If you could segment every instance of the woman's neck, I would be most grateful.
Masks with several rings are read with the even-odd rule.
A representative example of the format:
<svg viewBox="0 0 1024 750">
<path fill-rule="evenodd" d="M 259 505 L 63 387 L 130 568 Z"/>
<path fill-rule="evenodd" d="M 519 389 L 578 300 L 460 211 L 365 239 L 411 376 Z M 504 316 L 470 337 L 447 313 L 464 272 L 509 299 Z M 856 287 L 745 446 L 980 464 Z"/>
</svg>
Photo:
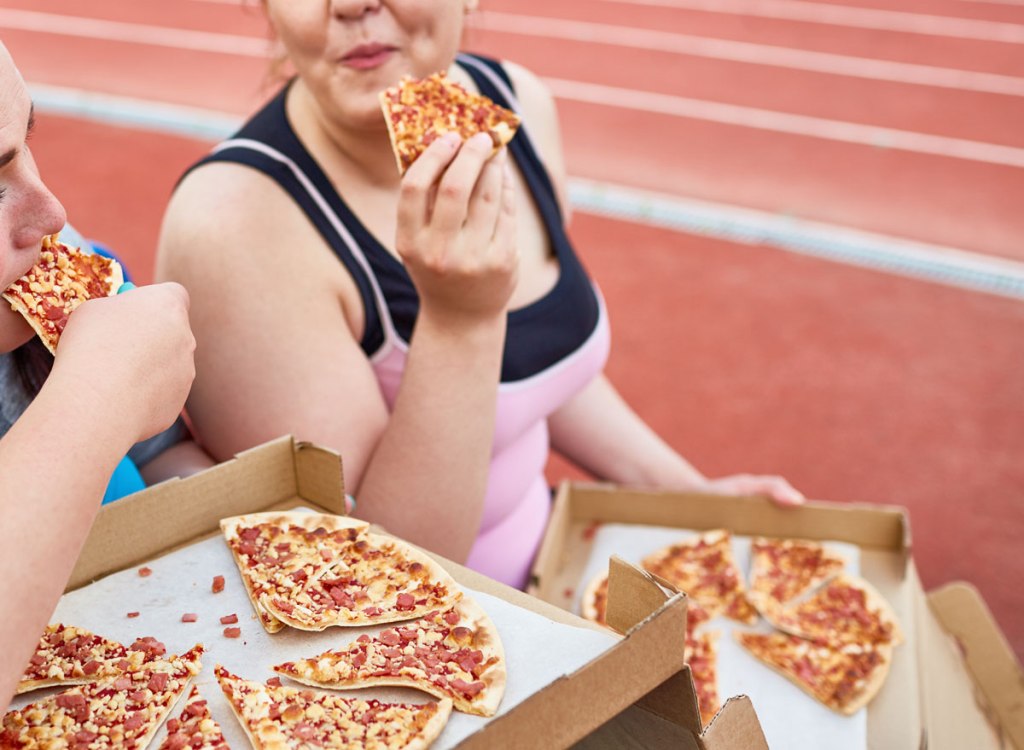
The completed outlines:
<svg viewBox="0 0 1024 750">
<path fill-rule="evenodd" d="M 346 172 L 355 171 L 367 182 L 383 188 L 398 186 L 400 178 L 386 128 L 382 118 L 379 126 L 362 129 L 347 127 L 336 122 L 320 107 L 316 99 L 300 79 L 293 86 L 286 103 L 286 110 L 293 127 L 328 175 L 341 171 Z"/>
</svg>

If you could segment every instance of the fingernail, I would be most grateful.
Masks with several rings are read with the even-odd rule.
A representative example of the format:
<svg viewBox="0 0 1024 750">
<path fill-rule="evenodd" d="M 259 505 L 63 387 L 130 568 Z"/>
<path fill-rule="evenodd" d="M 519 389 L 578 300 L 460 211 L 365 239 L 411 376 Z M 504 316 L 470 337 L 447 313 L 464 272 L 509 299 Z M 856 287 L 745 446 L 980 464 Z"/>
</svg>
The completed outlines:
<svg viewBox="0 0 1024 750">
<path fill-rule="evenodd" d="M 118 288 L 117 294 L 119 294 L 136 289 L 137 288 L 135 284 L 131 282 L 125 282 Z"/>
<path fill-rule="evenodd" d="M 452 148 L 461 143 L 462 139 L 458 132 L 454 131 L 448 131 L 440 139 L 442 143 L 451 148 Z"/>
<path fill-rule="evenodd" d="M 491 136 L 485 132 L 481 132 L 472 136 L 467 143 L 474 142 L 482 146 L 486 145 L 488 149 L 493 148 L 494 142 Z"/>
</svg>

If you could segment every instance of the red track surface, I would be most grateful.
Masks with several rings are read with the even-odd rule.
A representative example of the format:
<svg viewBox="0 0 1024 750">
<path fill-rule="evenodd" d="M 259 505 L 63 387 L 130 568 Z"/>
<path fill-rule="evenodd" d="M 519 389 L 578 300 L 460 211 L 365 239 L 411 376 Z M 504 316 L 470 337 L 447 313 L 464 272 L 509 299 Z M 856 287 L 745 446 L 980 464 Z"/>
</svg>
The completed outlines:
<svg viewBox="0 0 1024 750">
<path fill-rule="evenodd" d="M 916 558 L 927 587 L 962 577 L 979 585 L 1019 654 L 1024 653 L 1024 610 L 1017 583 L 1024 569 L 1015 548 L 1024 525 L 1024 377 L 1024 304 L 1014 301 L 857 269 L 764 248 L 735 245 L 577 213 L 573 230 L 579 248 L 609 301 L 615 338 L 610 373 L 633 404 L 664 435 L 707 472 L 768 471 L 785 474 L 810 495 L 834 500 L 896 503 L 910 507 Z M 1009 257 L 1024 258 L 1024 169 L 564 100 L 560 101 L 570 174 L 827 221 Z M 468 46 L 518 60 L 545 76 L 1023 148 L 1024 98 L 840 76 L 621 47 L 544 39 L 478 29 L 469 34 Z M 161 210 L 180 171 L 210 144 L 50 116 L 41 118 L 33 147 L 44 173 L 80 228 L 128 256 L 135 276 L 148 280 Z M 486 11 L 560 18 L 1023 77 L 1021 45 L 703 12 L 598 0 L 483 0 Z M 244 113 L 263 97 L 264 62 L 254 58 L 6 29 L 1 34 L 30 81 Z M 264 32 L 259 14 L 227 4 L 186 0 L 158 4 L 95 0 L 86 8 L 66 0 L 0 0 L 1 7 L 257 37 Z M 834 4 L 1024 25 L 1024 7 L 952 0 L 837 0 Z M 571 470 L 554 461 L 553 478 Z"/>
</svg>

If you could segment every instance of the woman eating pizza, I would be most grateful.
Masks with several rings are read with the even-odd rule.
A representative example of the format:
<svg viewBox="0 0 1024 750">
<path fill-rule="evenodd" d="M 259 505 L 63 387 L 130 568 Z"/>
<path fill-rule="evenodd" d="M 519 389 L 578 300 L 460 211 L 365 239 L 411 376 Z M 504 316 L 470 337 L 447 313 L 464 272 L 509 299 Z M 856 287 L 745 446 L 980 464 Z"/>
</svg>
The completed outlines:
<svg viewBox="0 0 1024 750">
<path fill-rule="evenodd" d="M 193 352 L 195 343 L 188 323 L 188 295 L 178 284 L 159 284 L 116 296 L 84 302 L 69 319 L 44 382 L 23 383 L 9 357 L 18 358 L 32 345 L 33 329 L 4 302 L 0 307 L 0 359 L 5 365 L 0 383 L 0 411 L 9 428 L 0 432 L 0 630 L 0 706 L 6 706 L 72 570 L 114 470 L 132 446 L 168 428 L 178 417 L 194 375 Z M 40 261 L 42 238 L 60 231 L 65 221 L 64 209 L 41 180 L 26 142 L 34 116 L 28 91 L 5 47 L 0 43 L 0 290 L 5 290 Z"/>
<path fill-rule="evenodd" d="M 189 288 L 198 347 L 197 378 L 188 407 L 204 444 L 218 459 L 287 432 L 341 451 L 349 490 L 358 498 L 358 514 L 396 534 L 514 586 L 523 586 L 549 515 L 550 493 L 543 472 L 551 447 L 603 480 L 633 485 L 722 493 L 764 493 L 783 505 L 803 499 L 783 478 L 767 476 L 706 477 L 657 436 L 622 399 L 602 373 L 610 345 L 605 305 L 567 238 L 563 162 L 553 98 L 535 76 L 518 66 L 458 52 L 464 21 L 476 0 L 263 0 L 265 14 L 295 76 L 238 133 L 195 166 L 180 183 L 164 218 L 157 274 Z M 424 78 L 439 71 L 460 85 L 522 115 L 522 127 L 507 147 L 497 149 L 490 135 L 437 137 L 401 176 L 378 97 L 405 76 Z"/>
</svg>

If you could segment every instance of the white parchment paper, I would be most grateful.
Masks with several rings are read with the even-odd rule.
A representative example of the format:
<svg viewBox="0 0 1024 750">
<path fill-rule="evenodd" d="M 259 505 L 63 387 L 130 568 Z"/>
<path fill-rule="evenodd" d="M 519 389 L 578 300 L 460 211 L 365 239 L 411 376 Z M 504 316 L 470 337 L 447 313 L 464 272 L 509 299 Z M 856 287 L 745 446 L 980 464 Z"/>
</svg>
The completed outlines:
<svg viewBox="0 0 1024 750">
<path fill-rule="evenodd" d="M 717 617 L 700 627 L 719 632 L 719 695 L 723 701 L 729 697 L 742 694 L 750 696 L 770 747 L 779 750 L 864 750 L 867 746 L 867 708 L 849 717 L 842 716 L 821 705 L 793 684 L 761 663 L 734 640 L 733 631 L 754 630 L 771 633 L 772 628 L 762 619 L 757 626 L 748 626 L 723 617 Z M 643 558 L 663 547 L 697 536 L 701 532 L 662 527 L 621 524 L 606 524 L 598 528 L 582 579 L 576 589 L 576 613 L 583 588 L 596 576 L 607 571 L 609 557 L 614 554 L 637 565 Z M 860 549 L 848 543 L 825 541 L 823 546 L 844 558 L 847 572 L 857 575 L 860 571 Z M 750 561 L 750 537 L 732 536 L 733 553 L 740 570 L 749 575 Z"/>
<path fill-rule="evenodd" d="M 202 541 L 145 564 L 153 570 L 149 577 L 140 577 L 136 568 L 119 572 L 63 596 L 50 621 L 80 626 L 97 634 L 129 644 L 140 636 L 153 636 L 165 644 L 169 653 L 182 653 L 197 642 L 206 645 L 202 673 L 194 678 L 215 719 L 221 724 L 230 747 L 239 750 L 250 746 L 212 674 L 217 662 L 243 678 L 262 681 L 274 676 L 271 667 L 282 662 L 315 656 L 331 648 L 343 646 L 361 634 L 376 632 L 385 628 L 331 628 L 319 634 L 287 629 L 270 636 L 257 621 L 234 561 L 222 537 Z M 557 623 L 491 595 L 463 588 L 464 593 L 474 598 L 495 622 L 506 654 L 508 678 L 505 694 L 497 715 L 504 713 L 561 676 L 577 670 L 619 641 L 613 634 Z M 433 749 L 453 748 L 491 720 L 455 712 Z M 342 693 L 410 702 L 434 700 L 425 694 L 411 689 L 382 687 Z M 18 697 L 11 708 L 19 708 L 47 693 L 39 691 Z M 225 591 L 215 594 L 210 590 L 215 575 L 225 576 Z M 239 639 L 224 638 L 224 627 L 241 627 Z M 221 616 L 238 614 L 237 626 L 221 625 Z M 180 622 L 183 613 L 198 614 L 196 623 Z M 156 748 L 165 733 L 162 728 L 152 746 Z M 125 616 L 134 611 L 141 613 L 135 619 Z"/>
</svg>

